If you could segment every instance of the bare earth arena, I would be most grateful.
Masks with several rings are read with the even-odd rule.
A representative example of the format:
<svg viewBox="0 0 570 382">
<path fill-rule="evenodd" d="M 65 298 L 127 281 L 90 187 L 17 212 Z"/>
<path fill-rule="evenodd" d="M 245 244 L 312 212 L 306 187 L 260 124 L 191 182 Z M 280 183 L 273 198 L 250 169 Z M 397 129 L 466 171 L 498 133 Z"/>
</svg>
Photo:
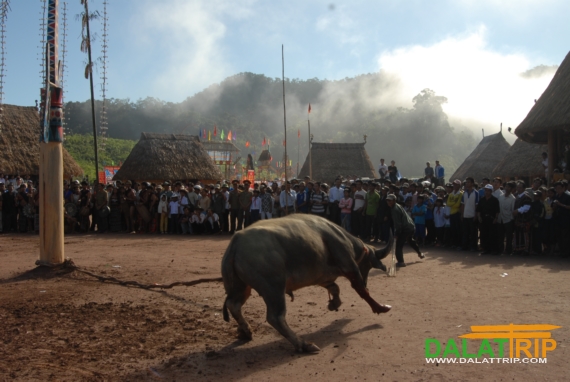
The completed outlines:
<svg viewBox="0 0 570 382">
<path fill-rule="evenodd" d="M 287 321 L 292 330 L 303 339 L 316 344 L 322 350 L 313 354 L 297 353 L 288 341 L 265 321 L 266 305 L 254 290 L 242 310 L 253 331 L 253 341 L 237 340 L 237 325 L 233 319 L 228 323 L 223 320 L 222 309 L 225 298 L 223 283 L 217 282 L 165 290 L 148 290 L 105 283 L 80 273 L 63 271 L 51 272 L 33 267 L 38 255 L 38 241 L 36 236 L 2 235 L 0 241 L 0 381 L 41 381 L 106 380 L 110 381 L 279 380 L 408 380 L 412 381 L 501 380 L 567 380 L 570 330 L 570 261 L 557 257 L 479 256 L 475 253 L 430 249 L 424 261 L 408 251 L 405 256 L 408 267 L 399 269 L 395 278 L 376 268 L 369 271 L 368 286 L 370 294 L 378 303 L 393 306 L 388 313 L 376 315 L 343 276 L 338 279 L 342 304 L 337 311 L 328 311 L 328 292 L 320 286 L 296 290 L 293 303 L 287 296 Z M 66 256 L 72 258 L 76 265 L 97 274 L 151 284 L 219 277 L 222 257 L 229 242 L 228 237 L 149 237 L 142 235 L 66 236 Z M 479 325 L 506 325 L 511 324 L 550 324 L 562 327 L 551 332 L 557 348 L 547 352 L 547 364 L 482 362 L 489 354 L 476 358 L 476 362 L 467 362 L 463 352 L 478 354 L 480 341 L 471 343 L 463 350 L 461 336 L 471 333 L 471 327 Z M 426 350 L 426 338 L 441 343 L 440 355 L 447 348 L 446 359 L 456 359 L 456 363 L 434 362 L 426 359 L 426 352 L 437 353 L 436 345 Z M 456 356 L 448 342 L 456 342 L 460 358 Z M 533 345 L 528 351 L 535 356 Z"/>
</svg>

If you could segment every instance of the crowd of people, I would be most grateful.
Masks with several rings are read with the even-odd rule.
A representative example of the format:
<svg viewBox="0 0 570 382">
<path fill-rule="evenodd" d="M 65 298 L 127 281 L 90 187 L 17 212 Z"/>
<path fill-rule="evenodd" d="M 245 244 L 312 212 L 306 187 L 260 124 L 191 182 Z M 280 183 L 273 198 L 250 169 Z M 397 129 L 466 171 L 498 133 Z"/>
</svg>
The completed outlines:
<svg viewBox="0 0 570 382">
<path fill-rule="evenodd" d="M 232 234 L 245 228 L 259 220 L 277 218 L 296 213 L 314 214 L 333 221 L 364 241 L 388 242 L 392 231 L 396 238 L 396 254 L 399 266 L 405 266 L 402 250 L 404 243 L 409 243 L 419 256 L 423 257 L 420 246 L 433 246 L 465 251 L 477 251 L 485 255 L 524 255 L 553 254 L 568 255 L 570 248 L 570 194 L 567 181 L 558 182 L 549 188 L 544 179 L 536 178 L 529 187 L 522 181 L 503 182 L 501 178 L 483 179 L 478 184 L 472 177 L 445 183 L 443 168 L 437 160 L 434 168 L 427 162 L 424 177 L 415 181 L 400 177 L 394 161 L 387 167 L 382 159 L 376 180 L 348 180 L 338 177 L 331 186 L 308 178 L 283 182 L 253 182 L 236 180 L 207 185 L 182 181 L 157 183 L 125 181 L 107 185 L 100 183 L 94 188 L 87 182 L 72 181 L 64 183 L 66 233 L 113 232 L 193 235 Z M 18 177 L 5 178 L 0 173 L 0 232 L 38 232 L 39 190 L 33 181 Z"/>
</svg>

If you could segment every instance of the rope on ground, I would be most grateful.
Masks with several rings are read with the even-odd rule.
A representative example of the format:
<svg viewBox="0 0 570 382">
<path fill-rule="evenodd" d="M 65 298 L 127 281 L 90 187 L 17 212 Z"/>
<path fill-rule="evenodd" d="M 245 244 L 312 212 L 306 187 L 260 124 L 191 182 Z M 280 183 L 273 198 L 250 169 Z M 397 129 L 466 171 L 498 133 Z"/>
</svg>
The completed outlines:
<svg viewBox="0 0 570 382">
<path fill-rule="evenodd" d="M 74 264 L 73 259 L 65 259 L 63 266 L 64 268 L 79 272 L 95 278 L 102 282 L 109 282 L 125 286 L 130 286 L 145 289 L 170 289 L 176 286 L 192 286 L 203 283 L 212 282 L 223 282 L 223 277 L 215 278 L 207 278 L 183 282 L 174 282 L 170 284 L 145 284 L 134 281 L 126 281 L 111 277 L 99 275 L 80 268 Z"/>
</svg>

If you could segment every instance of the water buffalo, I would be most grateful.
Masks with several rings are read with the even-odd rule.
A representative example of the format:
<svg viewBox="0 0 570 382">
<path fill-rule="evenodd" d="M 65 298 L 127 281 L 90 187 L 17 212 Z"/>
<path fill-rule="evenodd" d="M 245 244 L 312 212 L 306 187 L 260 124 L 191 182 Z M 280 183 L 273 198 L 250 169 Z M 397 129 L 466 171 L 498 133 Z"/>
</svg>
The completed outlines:
<svg viewBox="0 0 570 382">
<path fill-rule="evenodd" d="M 370 306 L 374 313 L 384 313 L 390 310 L 391 306 L 378 304 L 369 294 L 366 286 L 369 272 L 372 267 L 387 270 L 380 260 L 386 257 L 390 252 L 393 242 L 392 236 L 387 246 L 379 250 L 361 241 L 330 221 L 314 215 L 295 214 L 283 218 L 260 221 L 234 235 L 222 259 L 222 275 L 227 296 L 223 308 L 224 320 L 229 322 L 228 309 L 237 322 L 239 338 L 248 340 L 252 339 L 252 330 L 242 314 L 241 309 L 251 293 L 251 288 L 255 289 L 267 304 L 267 322 L 292 343 L 298 352 L 316 352 L 320 350 L 315 344 L 305 342 L 291 330 L 285 319 L 286 311 L 285 293 L 289 295 L 293 301 L 293 291 L 307 286 L 318 285 L 327 289 L 331 298 L 328 304 L 328 310 L 337 310 L 341 303 L 339 296 L 340 290 L 335 281 L 340 275 L 349 279 L 352 287 Z"/>
</svg>

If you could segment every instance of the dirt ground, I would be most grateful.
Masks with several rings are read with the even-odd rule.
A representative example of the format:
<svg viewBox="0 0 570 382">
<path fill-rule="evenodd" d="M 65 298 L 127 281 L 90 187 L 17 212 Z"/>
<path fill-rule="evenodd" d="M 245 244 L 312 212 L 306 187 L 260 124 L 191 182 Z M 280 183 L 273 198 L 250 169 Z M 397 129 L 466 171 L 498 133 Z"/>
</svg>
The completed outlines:
<svg viewBox="0 0 570 382">
<path fill-rule="evenodd" d="M 288 323 L 299 335 L 321 347 L 321 353 L 309 355 L 296 354 L 290 344 L 265 322 L 265 305 L 255 291 L 244 307 L 245 315 L 254 330 L 254 341 L 244 342 L 236 340 L 236 324 L 223 322 L 221 308 L 225 296 L 221 282 L 153 291 L 104 283 L 78 273 L 47 272 L 33 265 L 39 254 L 37 236 L 3 235 L 0 239 L 0 381 L 68 380 L 150 381 L 285 380 L 390 380 L 394 381 L 495 380 L 567 380 L 570 336 L 570 260 L 557 257 L 487 257 L 472 253 L 428 249 L 428 257 L 422 261 L 410 253 L 405 254 L 408 265 L 391 278 L 377 269 L 371 272 L 368 285 L 371 294 L 378 302 L 393 305 L 388 314 L 375 315 L 344 279 L 339 279 L 343 303 L 338 312 L 328 312 L 328 291 L 318 286 L 297 291 L 294 302 L 288 302 Z M 165 283 L 220 276 L 220 261 L 229 240 L 228 236 L 185 237 L 134 235 L 66 236 L 66 254 L 79 266 L 100 274 L 147 283 Z M 552 334 L 558 349 L 549 353 L 547 364 L 429 364 L 425 360 L 425 338 L 434 338 L 444 342 L 470 332 L 470 325 L 496 325 L 509 323 L 561 325 Z M 477 352 L 478 346 L 468 349 Z"/>
</svg>

